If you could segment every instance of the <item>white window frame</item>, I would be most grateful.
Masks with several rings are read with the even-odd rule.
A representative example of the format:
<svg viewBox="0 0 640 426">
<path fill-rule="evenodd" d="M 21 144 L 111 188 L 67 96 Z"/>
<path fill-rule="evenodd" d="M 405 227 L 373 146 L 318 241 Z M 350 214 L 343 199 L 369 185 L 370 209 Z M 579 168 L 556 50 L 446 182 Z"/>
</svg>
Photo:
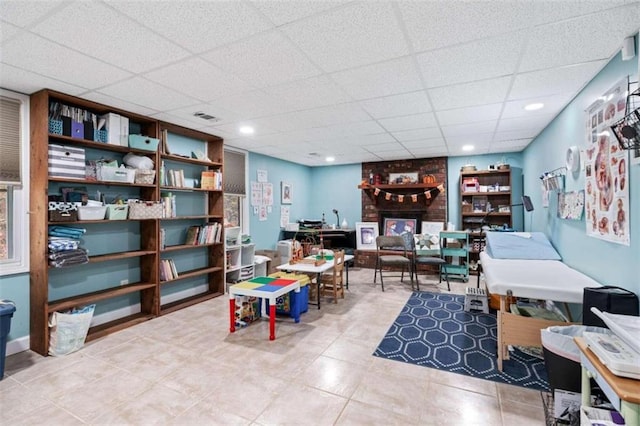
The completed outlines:
<svg viewBox="0 0 640 426">
<path fill-rule="evenodd" d="M 11 218 L 12 228 L 11 238 L 9 242 L 11 257 L 0 261 L 0 276 L 4 276 L 29 272 L 29 252 L 30 240 L 28 211 L 29 207 L 30 175 L 29 165 L 30 151 L 30 100 L 29 96 L 0 88 L 0 95 L 20 101 L 21 133 L 20 147 L 22 182 L 22 186 L 9 186 L 7 190 L 12 195 L 8 198 L 12 200 L 7 212 Z"/>
</svg>

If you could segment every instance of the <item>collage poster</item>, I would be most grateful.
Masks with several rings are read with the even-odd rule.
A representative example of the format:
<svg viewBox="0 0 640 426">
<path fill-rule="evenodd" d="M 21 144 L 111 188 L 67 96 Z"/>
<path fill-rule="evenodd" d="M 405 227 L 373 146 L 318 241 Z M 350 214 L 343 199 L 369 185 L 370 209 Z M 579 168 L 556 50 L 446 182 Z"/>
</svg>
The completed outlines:
<svg viewBox="0 0 640 426">
<path fill-rule="evenodd" d="M 585 189 L 586 195 L 585 206 L 587 235 L 593 237 L 624 245 L 630 245 L 629 226 L 628 151 L 620 149 L 617 140 L 610 127 L 625 116 L 627 82 L 626 77 L 608 91 L 597 101 L 586 109 L 586 130 L 587 139 L 585 157 Z"/>
</svg>

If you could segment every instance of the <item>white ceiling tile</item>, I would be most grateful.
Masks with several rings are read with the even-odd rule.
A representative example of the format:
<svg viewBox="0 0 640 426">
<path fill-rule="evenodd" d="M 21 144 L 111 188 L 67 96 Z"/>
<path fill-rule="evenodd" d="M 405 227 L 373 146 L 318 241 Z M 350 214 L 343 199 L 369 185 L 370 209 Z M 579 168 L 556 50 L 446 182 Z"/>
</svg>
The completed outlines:
<svg viewBox="0 0 640 426">
<path fill-rule="evenodd" d="M 365 149 L 371 153 L 377 154 L 386 153 L 393 153 L 397 154 L 391 158 L 406 158 L 408 152 L 401 144 L 396 142 L 396 143 L 374 144 L 366 146 Z M 403 155 L 406 157 L 397 157 L 397 155 Z"/>
<path fill-rule="evenodd" d="M 563 93 L 563 94 L 539 97 L 514 100 L 505 102 L 502 118 L 521 117 L 528 117 L 540 115 L 556 114 L 570 102 L 573 96 L 573 93 Z M 541 109 L 533 111 L 528 111 L 524 109 L 525 106 L 533 103 L 543 103 L 544 107 Z"/>
<path fill-rule="evenodd" d="M 576 94 L 606 63 L 606 61 L 598 61 L 590 63 L 583 64 L 521 74 L 517 74 L 509 95 L 509 100 L 538 97 L 542 96 Z"/>
<path fill-rule="evenodd" d="M 640 19 L 640 4 L 636 3 L 621 8 L 615 9 L 606 14 L 594 14 L 570 20 L 537 27 L 533 31 L 519 69 L 521 71 L 527 71 L 543 69 L 610 58 L 613 51 L 621 46 L 621 41 L 627 36 L 638 30 Z M 545 48 L 550 45 L 554 45 L 554 49 Z M 584 29 L 589 27 L 590 31 L 585 33 Z"/>
<path fill-rule="evenodd" d="M 238 94 L 230 95 L 219 98 L 209 104 L 211 104 L 229 110 L 238 114 L 246 119 L 260 117 L 277 115 L 292 110 L 283 100 L 276 96 L 268 94 L 260 90 L 254 90 Z"/>
<path fill-rule="evenodd" d="M 323 75 L 303 80 L 287 83 L 281 85 L 265 88 L 264 92 L 278 96 L 283 99 L 293 108 L 300 110 L 309 109 L 334 104 L 344 103 L 350 101 L 350 97 L 331 79 L 327 75 Z"/>
<path fill-rule="evenodd" d="M 250 82 L 257 87 L 267 87 L 318 75 L 322 72 L 314 65 L 287 39 L 277 32 L 271 31 L 222 47 L 201 56 L 208 61 L 226 71 L 246 81 Z"/>
<path fill-rule="evenodd" d="M 428 148 L 422 148 L 410 149 L 409 152 L 416 158 L 432 158 L 442 156 L 449 156 L 449 150 L 445 145 L 440 147 Z"/>
<path fill-rule="evenodd" d="M 26 94 L 31 94 L 44 88 L 48 88 L 72 95 L 77 96 L 86 92 L 86 89 L 68 83 L 64 81 L 54 79 L 44 76 L 39 75 L 29 71 L 0 63 L 0 87 L 9 88 L 14 91 Z"/>
<path fill-rule="evenodd" d="M 145 1 L 120 1 L 108 0 L 109 5 L 137 20 L 140 24 L 156 30 L 164 36 L 195 53 L 203 52 L 244 38 L 273 27 L 274 26 L 252 7 L 244 2 L 234 1 L 191 1 L 187 2 L 165 1 L 154 1 L 150 3 Z"/>
<path fill-rule="evenodd" d="M 251 3 L 263 13 L 264 13 L 271 22 L 278 26 L 299 20 L 299 19 L 314 15 L 324 11 L 335 7 L 344 5 L 344 1 L 340 0 L 306 1 L 297 0 L 295 1 L 252 1 Z"/>
<path fill-rule="evenodd" d="M 552 22 L 564 21 L 564 20 L 601 11 L 608 9 L 616 8 L 623 5 L 637 1 L 635 0 L 609 0 L 605 1 L 599 0 L 565 0 L 561 1 L 553 1 L 535 2 L 534 7 L 534 13 L 532 17 L 533 23 L 537 25 Z"/>
<path fill-rule="evenodd" d="M 222 71 L 202 59 L 196 57 L 184 60 L 145 74 L 143 76 L 148 79 L 155 82 L 174 89 L 189 96 L 206 102 L 223 96 L 246 91 L 254 89 L 251 85 L 235 76 Z M 184 77 L 189 75 L 189 79 Z M 179 81 L 179 86 L 175 83 Z"/>
<path fill-rule="evenodd" d="M 435 111 L 478 105 L 498 103 L 504 101 L 506 97 L 510 82 L 510 77 L 498 78 L 437 88 L 429 89 L 429 92 Z"/>
<path fill-rule="evenodd" d="M 463 2 L 441 1 L 406 1 L 398 2 L 414 51 L 419 52 L 457 44 L 518 30 L 529 28 L 531 24 L 530 17 L 533 11 L 533 2 Z"/>
<path fill-rule="evenodd" d="M 10 0 L 3 0 L 0 4 L 0 16 L 3 21 L 8 22 L 20 27 L 27 27 L 32 24 L 50 16 L 56 11 L 60 11 L 69 5 L 70 1 L 60 1 L 56 0 L 40 1 Z"/>
<path fill-rule="evenodd" d="M 298 112 L 299 116 L 307 118 L 315 124 L 311 127 L 328 126 L 334 124 L 339 124 L 344 123 L 370 120 L 370 118 L 357 103 L 345 103 L 343 104 L 322 107 Z"/>
<path fill-rule="evenodd" d="M 251 122 L 245 121 L 241 121 L 239 122 L 226 124 L 215 126 L 216 129 L 219 129 L 230 134 L 240 135 L 239 129 L 243 126 L 252 124 Z M 279 132 L 272 128 L 270 128 L 264 125 L 259 126 L 254 126 L 254 134 L 250 136 L 245 136 L 244 139 L 254 139 L 263 135 L 271 135 Z"/>
<path fill-rule="evenodd" d="M 418 129 L 437 126 L 434 114 L 430 112 L 428 113 L 418 114 L 382 119 L 378 120 L 378 123 L 388 131 L 393 132 L 408 130 Z"/>
<path fill-rule="evenodd" d="M 423 53 L 416 56 L 427 87 L 435 87 L 504 76 L 514 72 L 523 48 L 525 37 L 525 32 L 515 32 L 497 37 L 479 40 Z"/>
<path fill-rule="evenodd" d="M 462 135 L 450 136 L 446 137 L 446 142 L 449 147 L 457 146 L 461 147 L 464 145 L 471 144 L 475 145 L 482 144 L 489 145 L 493 139 L 493 133 L 477 133 L 475 134 L 466 134 Z"/>
<path fill-rule="evenodd" d="M 415 150 L 440 149 L 446 146 L 444 138 L 439 137 L 437 138 L 428 139 L 409 141 L 405 141 L 401 142 L 402 146 L 412 151 Z"/>
<path fill-rule="evenodd" d="M 497 131 L 510 131 L 528 129 L 540 131 L 546 127 L 555 116 L 555 114 L 544 114 L 540 115 L 535 115 L 511 118 L 502 118 L 498 124 Z"/>
<path fill-rule="evenodd" d="M 364 100 L 360 101 L 362 108 L 370 114 L 375 119 L 391 117 L 430 112 L 431 108 L 427 95 L 425 91 L 417 91 L 415 92 Z"/>
<path fill-rule="evenodd" d="M 132 103 L 148 107 L 156 110 L 162 112 L 185 107 L 189 105 L 195 105 L 199 103 L 197 100 L 186 96 L 153 82 L 139 77 L 135 77 L 100 89 L 99 92 L 109 96 L 125 100 L 132 99 Z"/>
<path fill-rule="evenodd" d="M 32 31 L 58 43 L 134 73 L 142 72 L 186 57 L 189 52 L 101 3 L 85 1 L 75 3 L 70 7 L 53 14 L 47 19 L 34 26 Z M 66 25 L 61 25 L 61 19 L 65 19 Z M 117 31 L 114 31 L 114 25 L 117 21 Z M 127 54 L 123 55 L 126 50 Z"/>
<path fill-rule="evenodd" d="M 29 33 L 24 33 L 10 40 L 2 46 L 2 59 L 4 63 L 54 79 L 71 83 L 78 86 L 91 89 L 103 86 L 130 77 L 129 73 L 106 63 L 87 56 Z"/>
<path fill-rule="evenodd" d="M 350 146 L 366 146 L 370 144 L 378 144 L 392 142 L 397 142 L 392 136 L 387 133 L 377 133 L 375 134 L 369 134 L 357 135 L 351 136 L 347 138 L 336 138 L 337 142 L 346 144 Z"/>
<path fill-rule="evenodd" d="M 502 107 L 503 104 L 492 104 L 490 105 L 486 105 L 439 111 L 436 113 L 439 124 L 443 126 L 450 125 L 495 120 L 499 118 Z"/>
<path fill-rule="evenodd" d="M 283 26 L 281 30 L 286 34 L 323 69 L 328 72 L 336 71 L 381 61 L 405 55 L 409 53 L 408 47 L 405 42 L 391 5 L 387 2 L 358 2 L 336 10 L 327 12 L 299 22 Z"/>
<path fill-rule="evenodd" d="M 520 139 L 526 139 L 531 140 L 538 135 L 540 131 L 535 129 L 519 129 L 521 130 L 504 131 L 496 132 L 494 136 L 494 142 L 499 142 Z"/>
<path fill-rule="evenodd" d="M 82 95 L 82 97 L 91 101 L 130 112 L 140 114 L 140 115 L 151 116 L 159 112 L 146 106 L 135 104 L 129 101 L 97 92 L 89 92 Z"/>
<path fill-rule="evenodd" d="M 404 131 L 390 132 L 398 141 L 407 141 L 427 139 L 438 138 L 442 137 L 440 129 L 436 127 L 431 128 L 419 129 Z"/>
<path fill-rule="evenodd" d="M 480 134 L 493 132 L 496 128 L 497 120 L 492 120 L 488 121 L 475 123 L 463 124 L 447 126 L 442 126 L 442 131 L 446 139 L 447 138 L 461 136 Z"/>
<path fill-rule="evenodd" d="M 403 58 L 386 62 L 348 70 L 335 73 L 331 75 L 340 86 L 355 99 L 359 100 L 384 96 L 413 92 L 423 89 L 418 73 L 414 66 L 413 61 L 409 58 Z"/>
<path fill-rule="evenodd" d="M 19 27 L 3 22 L 0 29 L 0 45 L 1 45 L 12 38 L 23 32 Z M 0 61 L 2 58 L 2 52 L 0 49 Z"/>
<path fill-rule="evenodd" d="M 209 103 L 200 103 L 187 106 L 187 107 L 171 110 L 170 115 L 178 117 L 182 119 L 191 121 L 199 125 L 208 126 L 218 126 L 235 122 L 241 118 L 238 114 Z M 217 121 L 208 121 L 194 115 L 197 111 L 214 117 L 218 119 Z"/>
</svg>

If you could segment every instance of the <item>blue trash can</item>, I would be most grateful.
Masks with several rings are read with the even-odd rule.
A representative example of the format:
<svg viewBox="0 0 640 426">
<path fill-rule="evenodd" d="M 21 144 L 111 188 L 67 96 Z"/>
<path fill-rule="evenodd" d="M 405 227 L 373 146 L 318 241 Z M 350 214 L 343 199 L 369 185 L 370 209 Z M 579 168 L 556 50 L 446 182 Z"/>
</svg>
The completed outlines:
<svg viewBox="0 0 640 426">
<path fill-rule="evenodd" d="M 0 300 L 0 380 L 2 380 L 4 376 L 5 361 L 6 353 L 6 346 L 8 335 L 10 331 L 11 319 L 16 309 L 14 302 L 7 300 Z"/>
</svg>

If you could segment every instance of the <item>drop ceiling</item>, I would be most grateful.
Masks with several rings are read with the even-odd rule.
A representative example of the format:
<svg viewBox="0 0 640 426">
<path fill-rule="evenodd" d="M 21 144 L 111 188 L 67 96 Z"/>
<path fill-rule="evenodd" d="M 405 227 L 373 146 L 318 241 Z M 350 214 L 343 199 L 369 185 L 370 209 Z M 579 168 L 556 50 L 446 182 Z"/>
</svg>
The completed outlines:
<svg viewBox="0 0 640 426">
<path fill-rule="evenodd" d="M 475 145 L 474 154 L 520 152 L 618 52 L 624 38 L 639 31 L 640 1 L 342 1 L 55 1 L 3 0 L 0 4 L 0 86 L 27 94 L 48 88 L 223 137 L 230 146 L 310 166 L 326 165 L 325 156 L 334 156 L 337 164 L 429 157 L 470 155 L 461 146 Z M 522 108 L 533 101 L 546 104 L 542 110 L 528 112 Z M 249 136 L 239 133 L 240 126 L 251 125 L 256 132 Z M 196 118 L 195 112 L 213 116 L 219 120 Z"/>
</svg>

